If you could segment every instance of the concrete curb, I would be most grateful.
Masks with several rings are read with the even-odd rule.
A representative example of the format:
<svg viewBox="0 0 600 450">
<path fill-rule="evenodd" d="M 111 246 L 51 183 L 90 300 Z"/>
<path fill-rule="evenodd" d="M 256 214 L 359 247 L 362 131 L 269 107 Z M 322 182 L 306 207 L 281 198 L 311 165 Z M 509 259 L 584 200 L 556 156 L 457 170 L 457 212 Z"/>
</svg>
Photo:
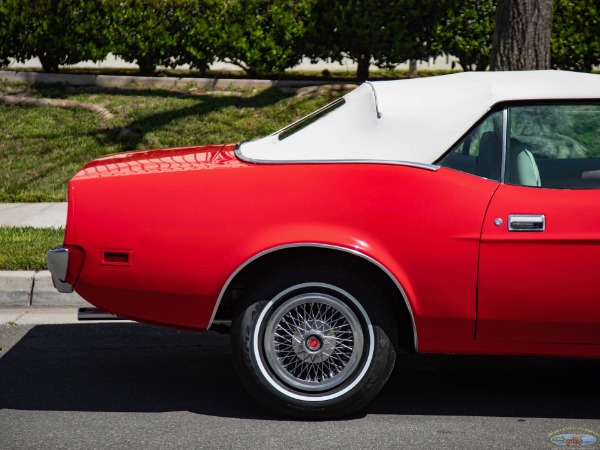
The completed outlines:
<svg viewBox="0 0 600 450">
<path fill-rule="evenodd" d="M 329 81 L 272 80 L 226 79 L 201 78 L 151 77 L 78 74 L 52 74 L 26 71 L 24 72 L 0 70 L 0 80 L 14 82 L 27 82 L 33 84 L 50 84 L 54 83 L 84 86 L 117 87 L 186 88 L 193 87 L 217 90 L 244 89 L 261 89 L 273 87 L 297 87 L 323 85 L 345 86 L 349 83 L 333 83 Z"/>
<path fill-rule="evenodd" d="M 0 307 L 29 307 L 31 303 L 33 285 L 34 285 L 35 272 L 31 271 L 0 271 Z"/>
<path fill-rule="evenodd" d="M 91 307 L 92 305 L 87 302 L 75 292 L 68 294 L 62 294 L 57 291 L 52 284 L 51 275 L 49 271 L 0 271 L 0 308 L 40 308 Z"/>
</svg>

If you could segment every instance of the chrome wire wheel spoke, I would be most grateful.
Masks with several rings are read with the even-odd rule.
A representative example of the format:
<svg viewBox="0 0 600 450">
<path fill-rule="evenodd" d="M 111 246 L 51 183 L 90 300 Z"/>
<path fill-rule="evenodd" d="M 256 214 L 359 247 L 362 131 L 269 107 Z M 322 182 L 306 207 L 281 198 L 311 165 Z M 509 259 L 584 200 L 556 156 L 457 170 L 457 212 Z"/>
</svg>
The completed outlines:
<svg viewBox="0 0 600 450">
<path fill-rule="evenodd" d="M 335 296 L 320 292 L 313 293 L 309 292 L 289 298 L 277 307 L 267 322 L 263 340 L 265 357 L 271 369 L 284 384 L 294 388 L 310 392 L 319 392 L 331 389 L 348 379 L 360 365 L 364 344 L 364 336 L 361 324 L 353 310 L 343 301 Z"/>
</svg>

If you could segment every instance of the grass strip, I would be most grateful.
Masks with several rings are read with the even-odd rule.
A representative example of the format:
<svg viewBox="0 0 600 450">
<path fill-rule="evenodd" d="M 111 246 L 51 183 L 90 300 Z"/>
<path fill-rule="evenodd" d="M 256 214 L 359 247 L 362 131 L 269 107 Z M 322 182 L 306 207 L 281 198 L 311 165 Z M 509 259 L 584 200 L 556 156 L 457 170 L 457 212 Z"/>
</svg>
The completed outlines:
<svg viewBox="0 0 600 450">
<path fill-rule="evenodd" d="M 0 270 L 47 270 L 46 251 L 58 245 L 62 244 L 65 230 L 54 228 L 12 227 L 0 227 Z"/>
</svg>

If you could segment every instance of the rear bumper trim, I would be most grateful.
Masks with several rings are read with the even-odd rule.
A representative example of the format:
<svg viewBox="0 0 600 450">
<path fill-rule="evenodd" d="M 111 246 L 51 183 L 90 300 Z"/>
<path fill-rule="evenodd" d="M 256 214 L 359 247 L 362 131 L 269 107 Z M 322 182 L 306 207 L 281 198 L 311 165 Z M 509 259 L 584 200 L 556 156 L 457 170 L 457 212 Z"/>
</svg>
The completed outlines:
<svg viewBox="0 0 600 450">
<path fill-rule="evenodd" d="M 69 249 L 60 246 L 52 249 L 47 252 L 48 269 L 51 273 L 54 286 L 61 293 L 69 293 L 73 292 L 73 287 L 65 281 L 67 272 L 69 253 Z"/>
</svg>

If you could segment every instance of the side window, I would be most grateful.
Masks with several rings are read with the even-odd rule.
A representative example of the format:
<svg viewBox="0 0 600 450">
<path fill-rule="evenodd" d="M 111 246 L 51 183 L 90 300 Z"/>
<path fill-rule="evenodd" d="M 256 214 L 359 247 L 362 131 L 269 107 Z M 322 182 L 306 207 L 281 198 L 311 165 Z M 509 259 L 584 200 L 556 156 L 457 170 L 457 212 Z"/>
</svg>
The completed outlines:
<svg viewBox="0 0 600 450">
<path fill-rule="evenodd" d="M 550 188 L 579 189 L 600 188 L 600 105 L 580 104 L 565 104 L 561 105 L 538 105 L 509 107 L 509 133 L 505 182 L 511 184 Z"/>
<path fill-rule="evenodd" d="M 502 112 L 498 111 L 488 116 L 481 122 L 462 140 L 447 154 L 440 160 L 439 165 L 456 170 L 499 181 L 501 176 L 502 156 Z"/>
</svg>

